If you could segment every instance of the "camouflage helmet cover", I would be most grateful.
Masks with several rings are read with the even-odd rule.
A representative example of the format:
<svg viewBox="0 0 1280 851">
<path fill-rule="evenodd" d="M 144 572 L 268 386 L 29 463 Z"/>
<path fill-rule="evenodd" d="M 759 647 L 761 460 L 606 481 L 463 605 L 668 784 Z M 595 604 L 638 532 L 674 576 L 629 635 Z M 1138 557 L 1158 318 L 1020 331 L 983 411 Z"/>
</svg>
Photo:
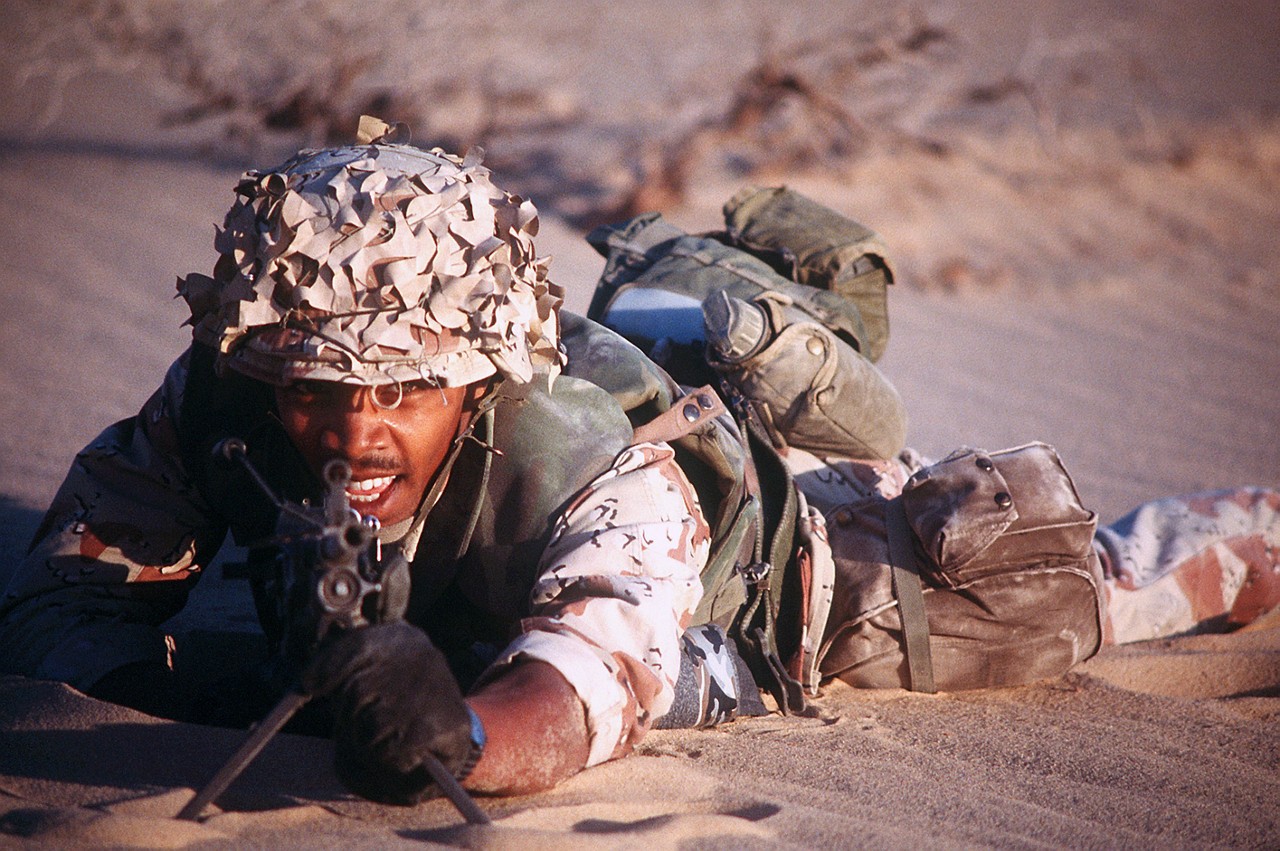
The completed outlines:
<svg viewBox="0 0 1280 851">
<path fill-rule="evenodd" d="M 278 385 L 303 378 L 370 385 L 422 380 L 442 386 L 462 386 L 499 374 L 526 383 L 537 369 L 559 372 L 558 312 L 562 291 L 547 279 L 548 258 L 537 258 L 532 240 L 539 222 L 533 204 L 494 187 L 477 154 L 461 160 L 438 149 L 427 151 L 404 144 L 377 143 L 301 152 L 274 170 L 246 172 L 236 188 L 237 198 L 214 242 L 220 256 L 212 277 L 193 273 L 177 283 L 189 306 L 195 340 L 217 347 L 222 362 L 247 375 Z"/>
</svg>

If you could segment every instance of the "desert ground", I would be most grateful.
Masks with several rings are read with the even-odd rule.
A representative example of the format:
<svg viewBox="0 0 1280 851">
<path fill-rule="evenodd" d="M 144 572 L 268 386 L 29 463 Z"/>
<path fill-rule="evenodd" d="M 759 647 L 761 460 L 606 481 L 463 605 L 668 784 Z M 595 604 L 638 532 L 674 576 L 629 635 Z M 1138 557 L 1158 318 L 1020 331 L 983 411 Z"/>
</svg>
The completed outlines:
<svg viewBox="0 0 1280 851">
<path fill-rule="evenodd" d="M 108 423 L 136 412 L 190 337 L 174 277 L 210 268 L 213 236 L 241 170 L 274 164 L 301 146 L 350 140 L 361 111 L 410 123 L 417 143 L 482 148 L 499 184 L 534 199 L 544 218 L 539 240 L 572 310 L 584 311 L 602 262 L 581 237 L 593 225 L 654 208 L 691 231 L 719 227 L 719 207 L 741 184 L 789 184 L 880 231 L 899 272 L 890 294 L 891 342 L 880 365 L 907 401 L 910 445 L 935 458 L 960 445 L 997 449 L 1039 439 L 1055 445 L 1104 524 L 1159 495 L 1247 484 L 1280 486 L 1280 6 L 1256 0 L 845 3 L 365 2 L 5 2 L 0 71 L 0 577 L 16 563 L 74 453 Z M 652 732 L 633 756 L 592 769 L 546 794 L 479 801 L 496 824 L 469 828 L 445 801 L 391 809 L 350 798 L 332 775 L 327 741 L 281 735 L 199 824 L 171 819 L 244 734 L 158 720 L 50 683 L 0 679 L 0 847 L 699 847 L 1275 847 L 1280 844 L 1280 623 L 1273 615 L 1236 634 L 1177 637 L 1106 650 L 1062 677 L 1017 688 L 933 695 L 827 686 L 815 718 L 763 716 L 709 731 Z M 243 589 L 212 571 L 173 630 L 253 629 Z"/>
</svg>

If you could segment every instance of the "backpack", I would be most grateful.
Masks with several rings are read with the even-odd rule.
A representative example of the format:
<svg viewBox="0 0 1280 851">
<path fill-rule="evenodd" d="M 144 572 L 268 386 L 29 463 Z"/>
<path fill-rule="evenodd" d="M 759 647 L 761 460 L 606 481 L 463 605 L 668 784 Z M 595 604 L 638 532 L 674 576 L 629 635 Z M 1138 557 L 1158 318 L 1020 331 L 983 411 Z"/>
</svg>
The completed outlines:
<svg viewBox="0 0 1280 851">
<path fill-rule="evenodd" d="M 888 343 L 887 288 L 893 279 L 882 242 L 874 232 L 784 187 L 764 189 L 748 188 L 735 195 L 724 207 L 725 231 L 692 235 L 665 221 L 659 213 L 646 213 L 619 224 L 598 226 L 586 239 L 607 260 L 586 315 L 623 335 L 653 357 L 655 344 L 686 346 L 704 341 L 701 304 L 718 290 L 747 301 L 765 292 L 779 293 L 794 302 L 799 309 L 832 330 L 845 343 L 874 363 Z M 694 364 L 683 361 L 675 363 L 677 372 Z M 658 363 L 668 360 L 658 348 Z"/>
<path fill-rule="evenodd" d="M 592 231 L 587 240 L 607 259 L 588 314 L 633 342 L 683 384 L 716 383 L 733 409 L 761 499 L 755 555 L 732 563 L 749 587 L 731 629 L 758 682 L 771 688 L 784 710 L 799 711 L 824 678 L 838 677 L 858 687 L 903 687 L 925 691 L 1015 684 L 1060 673 L 1096 652 L 1101 636 L 1101 572 L 1091 544 L 1097 516 L 1082 507 L 1073 483 L 1053 448 L 1040 443 L 994 453 L 963 451 L 917 471 L 892 500 L 874 492 L 847 505 L 807 505 L 779 454 L 788 445 L 870 470 L 896 464 L 905 436 L 905 412 L 894 388 L 874 367 L 888 340 L 885 290 L 893 278 L 882 244 L 874 232 L 788 189 L 745 189 L 724 205 L 725 231 L 691 236 L 652 213 Z M 711 570 L 708 594 L 725 594 L 724 576 Z"/>
<path fill-rule="evenodd" d="M 813 533 L 811 516 L 776 448 L 790 438 L 863 457 L 850 442 L 867 444 L 865 452 L 889 458 L 900 449 L 906 425 L 900 398 L 870 363 L 884 350 L 888 334 L 886 287 L 893 281 L 883 245 L 873 232 L 789 189 L 745 189 L 724 205 L 725 231 L 692 236 L 653 213 L 594 229 L 586 239 L 607 259 L 587 315 L 632 342 L 684 387 L 717 385 L 738 419 L 722 418 L 718 441 L 731 434 L 742 449 L 735 460 L 745 464 L 745 481 L 721 475 L 721 490 L 730 495 L 708 514 L 714 518 L 711 559 L 703 574 L 704 597 L 694 621 L 719 623 L 734 638 L 756 681 L 770 691 L 784 711 L 801 712 L 805 707 L 802 672 L 792 663 L 810 637 L 794 611 L 781 609 L 782 600 L 810 598 L 811 564 L 796 553 Z M 789 339 L 731 363 L 708 356 L 705 304 L 715 298 L 731 297 L 745 304 L 774 299 L 768 309 L 794 334 L 821 339 L 824 354 L 808 371 L 827 375 L 827 385 L 810 387 L 809 405 L 791 404 L 799 391 L 785 379 L 798 371 L 779 350 L 796 348 Z M 897 421 L 887 438 L 862 441 L 843 425 L 858 418 L 839 403 L 855 396 L 838 385 L 850 376 L 849 363 L 864 366 L 858 377 L 878 390 L 858 399 L 870 422 Z M 772 380 L 752 383 L 756 376 L 769 374 Z"/>
<path fill-rule="evenodd" d="M 885 290 L 893 278 L 882 242 L 873 231 L 786 188 L 742 190 L 724 206 L 725 231 L 691 236 L 653 213 L 594 229 L 586 238 L 607 260 L 587 314 L 637 345 L 684 385 L 720 384 L 728 401 L 749 402 L 774 442 L 853 458 L 889 459 L 902 450 L 906 431 L 906 410 L 895 388 L 874 366 L 889 338 Z M 755 344 L 734 342 L 746 334 Z"/>
<path fill-rule="evenodd" d="M 898 496 L 888 500 L 877 496 L 833 508 L 828 529 L 836 567 L 836 594 L 829 616 L 830 624 L 816 658 L 822 677 L 837 677 L 855 687 L 947 691 L 1014 685 L 1058 675 L 1097 652 L 1103 635 L 1103 574 L 1093 543 L 1097 514 L 1083 507 L 1070 476 L 1052 446 L 1033 443 L 997 452 L 963 449 L 914 473 Z"/>
</svg>

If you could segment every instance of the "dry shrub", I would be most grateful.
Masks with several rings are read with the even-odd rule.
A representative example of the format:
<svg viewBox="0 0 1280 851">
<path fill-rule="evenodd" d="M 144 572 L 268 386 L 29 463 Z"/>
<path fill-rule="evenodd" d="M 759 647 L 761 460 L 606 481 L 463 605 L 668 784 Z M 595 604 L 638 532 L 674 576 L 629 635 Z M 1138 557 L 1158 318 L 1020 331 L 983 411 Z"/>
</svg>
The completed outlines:
<svg viewBox="0 0 1280 851">
<path fill-rule="evenodd" d="M 775 49 L 761 48 L 759 60 L 729 86 L 730 97 L 722 109 L 672 133 L 665 141 L 651 140 L 643 147 L 635 169 L 637 182 L 615 207 L 599 211 L 600 218 L 620 217 L 677 205 L 683 200 L 692 175 L 712 158 L 720 168 L 739 178 L 762 178 L 838 170 L 870 145 L 904 142 L 940 156 L 947 151 L 939 141 L 902 132 L 872 89 L 882 77 L 897 74 L 902 64 L 935 61 L 946 54 L 955 37 L 910 9 L 866 26 L 801 41 Z"/>
<path fill-rule="evenodd" d="M 1116 91 L 1131 91 L 1125 103 L 1141 104 L 1140 88 L 1158 85 L 1142 57 L 1140 34 L 1117 26 L 1066 39 L 1032 38 L 1004 70 L 975 78 L 967 71 L 983 45 L 967 42 L 939 4 L 926 13 L 911 5 L 869 4 L 776 36 L 777 9 L 749 5 L 762 34 L 757 45 L 694 51 L 671 79 L 621 92 L 598 88 L 615 68 L 580 68 L 553 52 L 567 46 L 604 65 L 616 60 L 598 45 L 592 25 L 542 19 L 516 0 L 438 0 L 429 5 L 389 1 L 285 0 L 255 4 L 225 0 L 177 3 L 160 0 L 21 1 L 19 78 L 51 80 L 44 118 L 57 111 L 62 84 L 71 77 L 104 69 L 148 73 L 182 87 L 188 102 L 166 116 L 170 125 L 199 129 L 228 156 L 260 164 L 264 150 L 349 141 L 363 112 L 409 123 L 417 143 L 460 151 L 481 144 L 506 185 L 581 226 L 682 203 L 692 183 L 706 179 L 758 180 L 847 174 L 851 164 L 874 148 L 950 156 L 963 133 L 1005 130 L 1012 121 L 1032 124 L 1050 156 L 1057 156 L 1056 140 L 1084 108 L 1106 110 Z M 1134 124 L 1134 147 L 1179 166 L 1189 166 L 1196 152 L 1161 132 L 1156 118 L 1139 108 L 1125 108 L 1120 119 Z"/>
<path fill-rule="evenodd" d="M 494 132 L 526 122 L 532 113 L 564 119 L 565 108 L 532 87 L 497 78 L 486 70 L 491 39 L 486 23 L 503 16 L 508 0 L 438 1 L 426 7 L 387 0 L 366 0 L 358 4 L 320 0 L 277 0 L 269 4 L 230 1 L 178 3 L 155 0 L 67 0 L 45 3 L 28 0 L 20 18 L 32 38 L 23 40 L 22 74 L 52 79 L 56 95 L 68 79 L 107 70 L 132 74 L 140 70 L 182 86 L 190 102 L 164 116 L 168 126 L 197 125 L 252 153 L 264 135 L 284 133 L 307 145 L 350 141 L 360 114 L 372 113 L 410 122 L 419 142 L 465 147 Z"/>
</svg>

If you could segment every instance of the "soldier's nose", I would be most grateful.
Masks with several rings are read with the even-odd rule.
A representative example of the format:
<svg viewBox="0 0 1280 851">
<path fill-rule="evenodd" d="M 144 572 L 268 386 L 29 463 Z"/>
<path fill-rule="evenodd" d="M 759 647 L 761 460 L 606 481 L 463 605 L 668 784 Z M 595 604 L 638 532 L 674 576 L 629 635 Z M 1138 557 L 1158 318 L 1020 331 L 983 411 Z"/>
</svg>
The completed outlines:
<svg viewBox="0 0 1280 851">
<path fill-rule="evenodd" d="M 328 452 L 349 458 L 357 458 L 372 451 L 386 448 L 386 428 L 381 409 L 374 405 L 367 388 L 355 389 L 339 410 L 335 410 L 321 435 L 322 448 Z"/>
</svg>

